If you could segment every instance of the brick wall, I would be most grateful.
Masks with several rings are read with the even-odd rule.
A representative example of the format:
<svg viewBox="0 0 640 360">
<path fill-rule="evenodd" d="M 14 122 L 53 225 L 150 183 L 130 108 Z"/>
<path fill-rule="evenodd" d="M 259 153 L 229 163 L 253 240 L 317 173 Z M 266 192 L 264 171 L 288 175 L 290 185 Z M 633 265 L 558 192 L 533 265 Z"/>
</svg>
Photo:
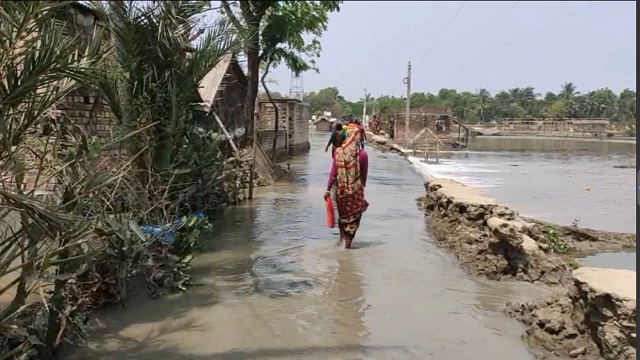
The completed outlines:
<svg viewBox="0 0 640 360">
<path fill-rule="evenodd" d="M 116 124 L 116 120 L 111 113 L 107 105 L 98 97 L 94 94 L 84 89 L 76 89 L 70 93 L 59 107 L 67 118 L 77 125 L 81 125 L 89 136 L 97 136 L 103 139 L 110 139 L 112 136 L 112 132 Z"/>
<path fill-rule="evenodd" d="M 431 108 L 412 109 L 409 122 L 409 137 L 412 138 L 420 133 L 426 126 L 434 133 L 441 137 L 445 138 L 450 134 L 452 114 L 448 108 Z M 398 141 L 405 141 L 405 122 L 406 117 L 404 112 L 398 112 L 387 115 L 387 121 L 393 124 L 393 138 Z M 440 128 L 436 125 L 438 119 L 443 121 Z"/>
<path fill-rule="evenodd" d="M 296 154 L 301 153 L 309 150 L 310 146 L 309 139 L 309 121 L 311 118 L 311 113 L 310 106 L 305 103 L 297 103 L 295 106 L 295 115 L 293 121 L 293 134 L 291 142 L 291 147 L 290 154 Z"/>
<path fill-rule="evenodd" d="M 115 119 L 104 102 L 88 91 L 83 89 L 76 89 L 63 99 L 63 101 L 57 108 L 60 112 L 63 115 L 73 123 L 80 126 L 88 136 L 96 136 L 106 141 L 112 138 L 112 130 L 116 124 Z M 34 190 L 37 192 L 43 191 L 47 192 L 56 190 L 57 182 L 55 178 L 47 180 L 50 176 L 48 170 L 29 169 L 24 175 L 24 183 L 21 187 L 21 190 L 26 192 Z M 0 186 L 12 188 L 18 187 L 12 176 L 6 172 L 0 174 Z M 113 147 L 107 151 L 102 155 L 108 157 L 117 157 L 122 154 L 122 150 L 118 147 Z M 32 156 L 27 157 L 34 163 L 38 160 Z M 44 138 L 42 138 L 43 144 L 44 147 Z"/>
<path fill-rule="evenodd" d="M 279 135 L 278 141 L 280 149 L 280 144 L 283 139 L 288 139 L 288 150 L 285 142 L 285 148 L 289 154 L 296 154 L 305 151 L 309 149 L 309 119 L 311 118 L 309 105 L 294 99 L 273 99 L 278 109 L 279 125 L 279 133 L 285 136 Z M 275 124 L 275 111 L 273 105 L 267 100 L 260 100 L 258 109 L 259 113 L 258 127 L 258 131 L 270 131 L 272 135 Z M 271 144 L 270 146 L 264 150 L 271 149 Z M 271 134 L 271 142 L 273 138 Z"/>
<path fill-rule="evenodd" d="M 258 141 L 260 145 L 265 152 L 270 155 L 272 151 L 273 147 L 273 141 L 275 133 L 274 130 L 258 130 Z M 277 156 L 288 154 L 287 144 L 286 140 L 287 134 L 286 130 L 282 129 L 278 133 L 278 141 L 276 146 Z"/>
<path fill-rule="evenodd" d="M 266 101 L 260 100 L 258 106 L 259 118 L 257 125 L 258 130 L 274 130 L 275 122 L 275 111 L 273 105 L 268 100 Z M 278 116 L 279 120 L 278 125 L 279 129 L 288 129 L 288 119 L 292 112 L 293 108 L 287 102 L 280 99 L 275 100 L 278 111 Z"/>
</svg>

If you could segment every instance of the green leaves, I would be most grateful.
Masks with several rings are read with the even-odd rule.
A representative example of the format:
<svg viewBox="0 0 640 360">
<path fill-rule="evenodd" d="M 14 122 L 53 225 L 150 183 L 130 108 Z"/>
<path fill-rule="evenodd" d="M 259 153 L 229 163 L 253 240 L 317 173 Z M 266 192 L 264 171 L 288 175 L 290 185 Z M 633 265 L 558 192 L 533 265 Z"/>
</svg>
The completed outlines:
<svg viewBox="0 0 640 360">
<path fill-rule="evenodd" d="M 309 70 L 317 70 L 314 59 L 320 56 L 321 48 L 319 38 L 327 28 L 329 12 L 339 11 L 341 1 L 279 1 L 274 3 L 266 12 L 263 26 L 261 30 L 261 37 L 262 51 L 260 57 L 261 61 L 269 62 L 275 67 L 283 63 L 297 75 Z M 309 43 L 305 41 L 305 36 L 314 35 Z"/>
<path fill-rule="evenodd" d="M 516 88 L 497 92 L 494 96 L 484 88 L 472 93 L 467 91 L 459 92 L 454 89 L 440 89 L 437 94 L 414 92 L 411 96 L 411 107 L 416 108 L 427 106 L 448 106 L 460 120 L 472 122 L 487 122 L 494 119 L 527 117 L 542 118 L 607 118 L 614 122 L 634 124 L 636 119 L 636 92 L 627 88 L 618 95 L 608 88 L 598 89 L 581 95 L 573 83 L 565 83 L 558 93 L 548 92 L 543 96 L 535 92 L 534 87 Z M 362 114 L 363 99 L 356 101 L 346 101 L 339 96 L 337 89 L 333 87 L 306 94 L 305 100 L 310 103 L 313 113 L 320 114 L 324 111 L 332 111 L 334 116 L 345 114 Z M 386 95 L 368 99 L 368 108 L 379 115 L 394 111 L 403 111 L 405 103 L 402 98 Z"/>
</svg>

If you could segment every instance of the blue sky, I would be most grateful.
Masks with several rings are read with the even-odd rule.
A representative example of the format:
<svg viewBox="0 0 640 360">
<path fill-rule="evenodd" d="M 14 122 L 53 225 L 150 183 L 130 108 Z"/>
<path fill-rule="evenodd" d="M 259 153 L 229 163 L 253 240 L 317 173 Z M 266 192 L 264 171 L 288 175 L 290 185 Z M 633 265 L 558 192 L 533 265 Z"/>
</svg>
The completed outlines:
<svg viewBox="0 0 640 360">
<path fill-rule="evenodd" d="M 344 1 L 341 12 L 331 15 L 329 28 L 322 38 L 323 51 L 318 63 L 321 72 L 303 74 L 304 90 L 308 92 L 335 85 L 346 98 L 354 100 L 363 96 L 365 86 L 375 96 L 383 94 L 400 95 L 405 91 L 402 82 L 409 60 L 414 65 L 412 91 L 436 92 L 443 87 L 474 91 L 482 87 L 492 92 L 515 87 L 534 86 L 538 92 L 557 91 L 564 82 L 572 82 L 583 92 L 607 86 L 617 92 L 625 88 L 636 89 L 636 2 L 561 2 L 524 1 L 517 2 L 351 1 Z M 286 94 L 290 86 L 290 71 L 285 68 L 277 68 L 272 76 L 278 83 L 273 89 Z"/>
</svg>

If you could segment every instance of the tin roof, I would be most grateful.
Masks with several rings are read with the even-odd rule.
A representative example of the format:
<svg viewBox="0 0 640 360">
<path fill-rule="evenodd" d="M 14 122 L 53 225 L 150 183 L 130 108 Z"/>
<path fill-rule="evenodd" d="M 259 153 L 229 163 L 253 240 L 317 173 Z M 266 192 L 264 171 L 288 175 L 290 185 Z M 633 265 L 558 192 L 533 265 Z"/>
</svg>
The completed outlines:
<svg viewBox="0 0 640 360">
<path fill-rule="evenodd" d="M 287 96 L 272 96 L 272 98 L 273 102 L 278 103 L 283 103 L 283 102 L 287 103 L 291 102 L 298 103 L 302 103 L 302 101 L 298 99 L 286 97 Z M 261 103 L 269 103 L 270 101 L 267 96 L 266 94 L 262 93 L 258 95 L 258 102 Z"/>
<path fill-rule="evenodd" d="M 234 55 L 230 53 L 223 56 L 212 70 L 208 72 L 200 82 L 198 92 L 205 106 L 211 107 L 219 90 Z"/>
<path fill-rule="evenodd" d="M 324 117 L 321 117 L 315 120 L 313 123 L 315 125 L 323 121 L 326 122 L 330 123 L 334 122 L 328 119 L 329 118 L 322 116 Z"/>
</svg>

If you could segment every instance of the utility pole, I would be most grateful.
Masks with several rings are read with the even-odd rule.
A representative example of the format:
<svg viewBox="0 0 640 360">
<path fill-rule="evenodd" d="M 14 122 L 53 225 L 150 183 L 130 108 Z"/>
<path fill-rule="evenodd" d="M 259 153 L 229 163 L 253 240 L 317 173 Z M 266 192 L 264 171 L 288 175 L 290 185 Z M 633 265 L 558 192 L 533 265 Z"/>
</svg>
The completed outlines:
<svg viewBox="0 0 640 360">
<path fill-rule="evenodd" d="M 367 105 L 367 91 L 366 86 L 365 84 L 364 93 L 364 102 L 363 111 L 362 122 L 362 126 L 366 126 L 365 121 L 366 121 Z"/>
<path fill-rule="evenodd" d="M 407 76 L 403 79 L 403 83 L 407 85 L 406 92 L 406 99 L 405 120 L 405 148 L 408 149 L 409 147 L 409 134 L 410 112 L 410 107 L 411 85 L 411 63 L 409 60 L 407 71 Z"/>
</svg>

